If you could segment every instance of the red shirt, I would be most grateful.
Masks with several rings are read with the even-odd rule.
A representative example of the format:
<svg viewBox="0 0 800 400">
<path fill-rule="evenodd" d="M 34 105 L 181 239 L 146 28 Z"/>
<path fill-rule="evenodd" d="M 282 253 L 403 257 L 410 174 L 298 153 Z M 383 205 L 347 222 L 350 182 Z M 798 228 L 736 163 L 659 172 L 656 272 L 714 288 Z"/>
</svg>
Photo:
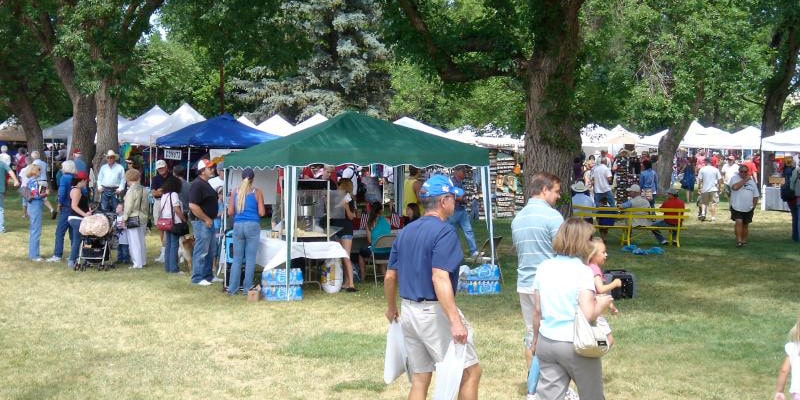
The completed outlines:
<svg viewBox="0 0 800 400">
<path fill-rule="evenodd" d="M 747 161 L 742 162 L 742 164 L 748 167 L 749 173 L 752 177 L 756 175 L 758 171 L 758 167 L 755 163 L 755 162 L 751 160 L 747 160 Z"/>
<path fill-rule="evenodd" d="M 711 165 L 715 167 L 718 167 L 718 162 L 719 160 L 717 156 L 715 155 L 714 154 L 711 158 Z"/>
<path fill-rule="evenodd" d="M 674 196 L 670 196 L 666 201 L 664 201 L 660 208 L 665 209 L 663 208 L 670 209 L 668 208 L 676 209 L 680 209 L 685 208 L 685 203 L 681 200 Z M 679 220 L 677 219 L 664 219 L 665 223 L 672 225 L 677 225 Z M 673 215 L 677 216 L 682 214 L 677 212 L 664 212 L 664 215 Z"/>
</svg>

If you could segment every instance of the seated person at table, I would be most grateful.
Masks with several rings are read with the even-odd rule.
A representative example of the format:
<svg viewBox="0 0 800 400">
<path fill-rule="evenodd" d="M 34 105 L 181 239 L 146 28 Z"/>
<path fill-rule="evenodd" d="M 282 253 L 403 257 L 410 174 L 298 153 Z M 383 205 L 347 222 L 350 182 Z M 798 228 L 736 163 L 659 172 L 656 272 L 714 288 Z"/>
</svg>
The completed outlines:
<svg viewBox="0 0 800 400">
<path fill-rule="evenodd" d="M 576 206 L 591 207 L 595 207 L 594 199 L 589 196 L 589 190 L 586 186 L 583 181 L 579 181 L 570 186 L 572 191 L 573 195 L 571 199 L 573 207 Z M 592 218 L 584 218 L 587 222 L 592 223 Z M 575 212 L 574 207 L 573 209 L 573 215 Z"/>
<path fill-rule="evenodd" d="M 406 207 L 405 212 L 403 226 L 405 226 L 414 221 L 418 219 L 421 215 L 419 205 L 416 203 L 409 203 Z"/>
<path fill-rule="evenodd" d="M 630 198 L 618 206 L 623 209 L 632 208 L 650 208 L 650 202 L 642 195 L 642 191 L 639 185 L 633 184 L 627 190 L 628 197 Z M 633 226 L 648 226 L 653 222 L 647 218 L 635 218 L 631 221 Z M 648 215 L 647 212 L 634 212 L 633 215 Z"/>
<path fill-rule="evenodd" d="M 373 246 L 380 237 L 387 235 L 391 233 L 391 227 L 388 221 L 382 216 L 383 206 L 380 202 L 375 202 L 371 204 L 371 208 L 366 226 L 366 236 L 369 246 L 364 247 L 360 250 L 358 260 L 360 272 L 360 276 L 363 280 L 365 276 L 365 269 L 366 261 L 374 252 L 376 258 L 388 259 L 390 248 L 373 249 Z M 380 272 L 385 273 L 385 271 Z"/>
<path fill-rule="evenodd" d="M 598 229 L 600 233 L 601 238 L 605 244 L 606 243 L 606 239 L 609 229 L 603 226 L 613 226 L 617 220 L 613 218 L 597 218 Z M 604 197 L 599 199 L 599 204 L 598 202 L 597 207 L 609 207 L 608 198 Z M 599 210 L 597 214 L 613 214 L 617 212 L 607 210 Z"/>
<path fill-rule="evenodd" d="M 673 187 L 668 190 L 668 197 L 660 207 L 661 209 L 670 208 L 681 209 L 685 208 L 685 203 L 677 197 L 679 192 L 677 188 Z M 669 227 L 676 226 L 680 220 L 676 219 L 663 219 L 655 222 L 650 226 L 658 226 Z M 657 230 L 653 230 L 652 232 L 658 242 L 662 245 L 667 245 L 668 243 L 667 239 Z M 665 212 L 664 215 L 679 215 L 682 213 L 674 212 Z"/>
</svg>

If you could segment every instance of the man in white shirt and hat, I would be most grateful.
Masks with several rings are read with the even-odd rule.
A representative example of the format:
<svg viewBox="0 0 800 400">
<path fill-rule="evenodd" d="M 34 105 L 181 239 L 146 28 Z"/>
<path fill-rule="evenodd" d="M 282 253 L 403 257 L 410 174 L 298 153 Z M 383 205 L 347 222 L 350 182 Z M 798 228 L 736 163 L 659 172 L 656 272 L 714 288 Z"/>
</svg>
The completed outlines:
<svg viewBox="0 0 800 400">
<path fill-rule="evenodd" d="M 107 212 L 115 212 L 117 206 L 119 202 L 117 195 L 121 194 L 125 187 L 124 175 L 125 173 L 124 168 L 117 161 L 118 157 L 114 150 L 108 150 L 106 154 L 107 163 L 101 166 L 97 178 L 97 189 L 100 194 L 100 210 Z"/>
<path fill-rule="evenodd" d="M 583 181 L 578 181 L 570 186 L 573 193 L 572 199 L 572 203 L 573 207 L 575 206 L 592 207 L 596 207 L 593 198 L 589 194 L 589 189 Z M 573 213 L 577 212 L 573 208 Z"/>
</svg>

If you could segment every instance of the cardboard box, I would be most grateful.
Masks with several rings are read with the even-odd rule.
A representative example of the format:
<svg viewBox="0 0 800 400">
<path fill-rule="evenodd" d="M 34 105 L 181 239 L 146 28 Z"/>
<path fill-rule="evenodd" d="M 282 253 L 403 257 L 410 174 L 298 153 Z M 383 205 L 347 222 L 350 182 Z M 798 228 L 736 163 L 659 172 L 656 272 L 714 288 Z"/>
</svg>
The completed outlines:
<svg viewBox="0 0 800 400">
<path fill-rule="evenodd" d="M 257 287 L 248 291 L 247 300 L 252 302 L 256 302 L 260 300 L 261 296 L 261 290 L 260 286 L 255 286 Z"/>
</svg>

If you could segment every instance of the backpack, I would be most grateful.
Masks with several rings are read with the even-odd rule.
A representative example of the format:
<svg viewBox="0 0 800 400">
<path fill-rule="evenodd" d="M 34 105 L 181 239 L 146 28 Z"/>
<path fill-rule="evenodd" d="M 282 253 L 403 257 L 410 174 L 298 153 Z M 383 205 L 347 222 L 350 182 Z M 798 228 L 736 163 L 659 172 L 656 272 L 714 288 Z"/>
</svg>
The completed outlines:
<svg viewBox="0 0 800 400">
<path fill-rule="evenodd" d="M 790 183 L 791 182 L 787 181 L 785 183 L 780 186 L 780 199 L 786 202 L 793 200 L 794 200 L 795 196 L 795 191 L 790 188 Z"/>
</svg>

